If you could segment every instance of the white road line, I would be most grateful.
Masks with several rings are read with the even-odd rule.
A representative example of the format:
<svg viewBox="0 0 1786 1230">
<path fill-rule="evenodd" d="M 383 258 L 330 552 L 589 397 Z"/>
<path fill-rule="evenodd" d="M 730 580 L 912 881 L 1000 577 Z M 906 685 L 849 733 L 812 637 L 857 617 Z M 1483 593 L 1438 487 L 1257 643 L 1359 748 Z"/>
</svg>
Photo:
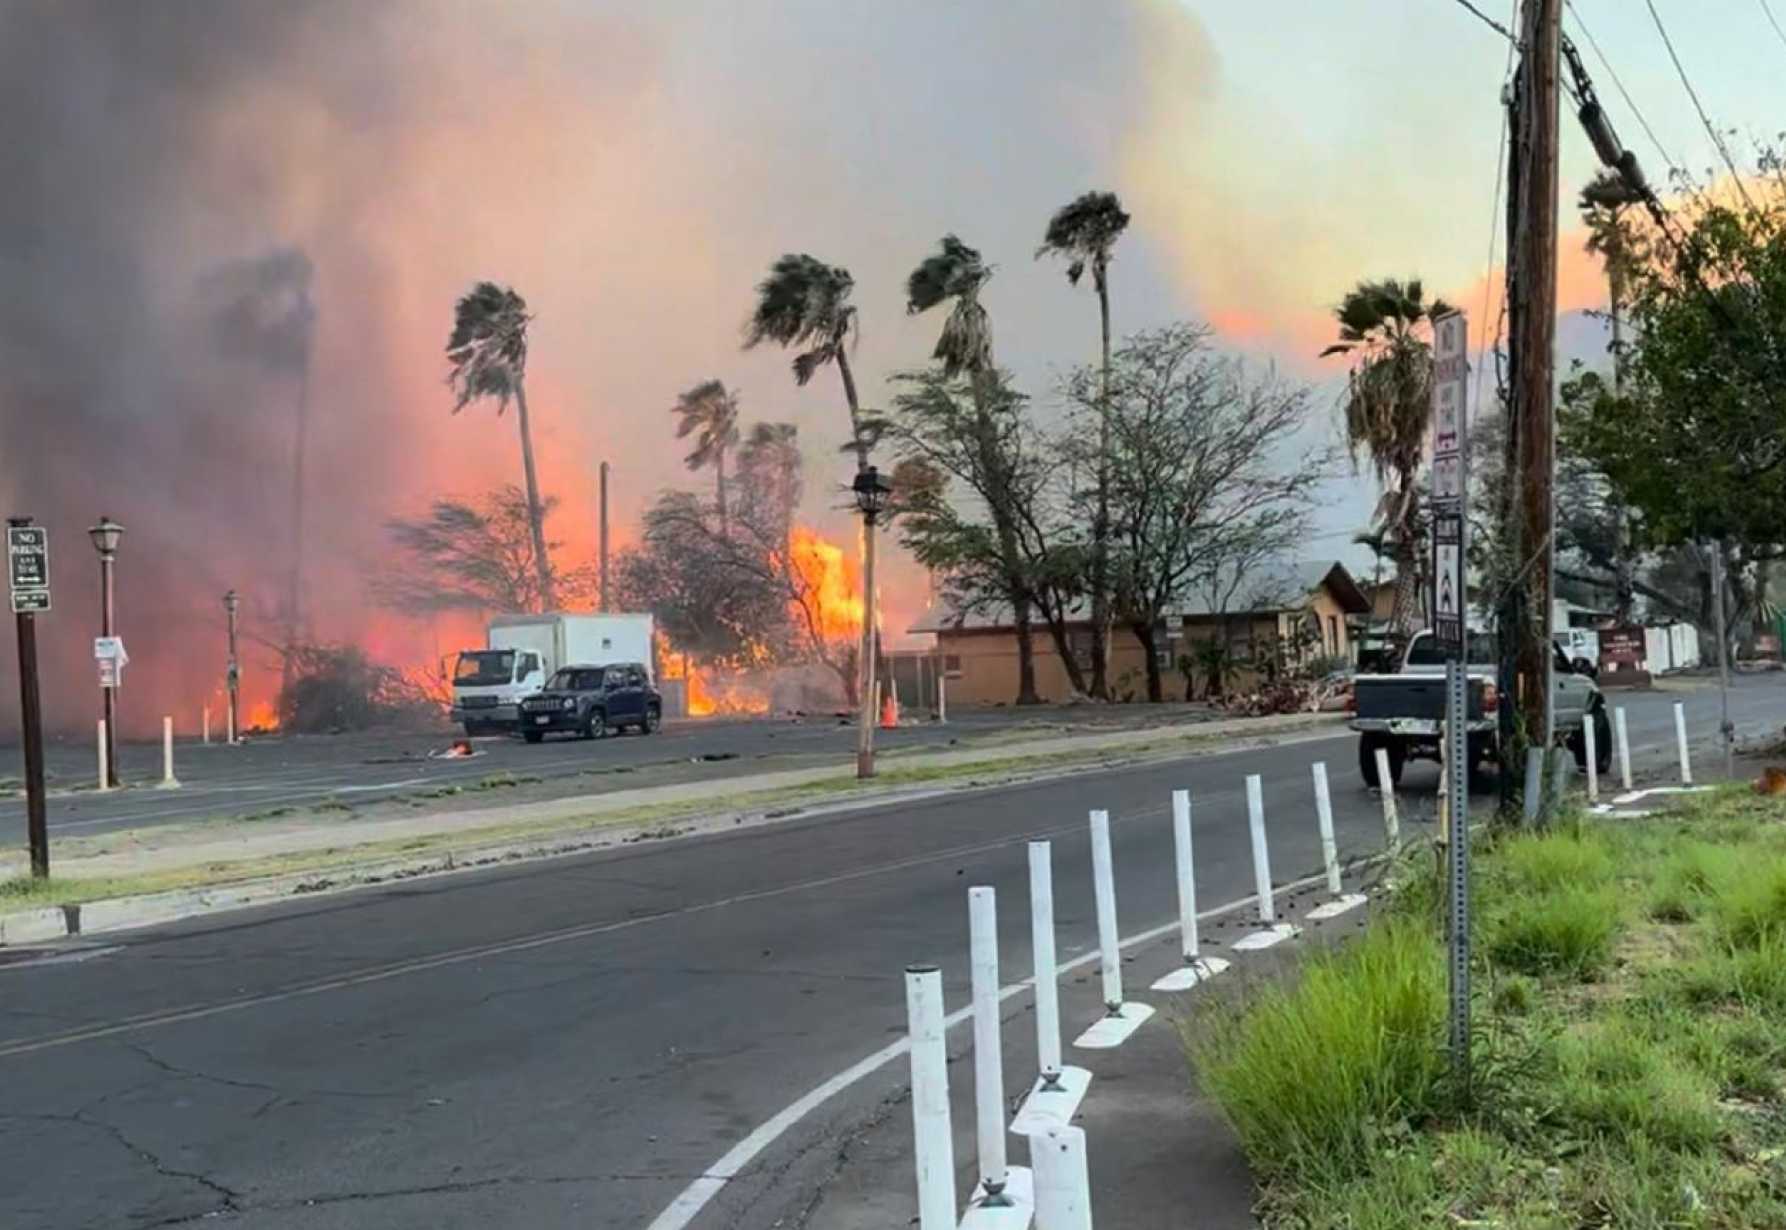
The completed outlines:
<svg viewBox="0 0 1786 1230">
<path fill-rule="evenodd" d="M 803 1095 L 754 1130 L 693 1181 L 649 1224 L 646 1230 L 684 1230 L 731 1180 L 797 1123 L 823 1103 L 909 1051 L 909 1039 L 902 1039 L 877 1051 Z M 1123 950 L 1175 934 L 1181 923 L 1175 920 L 1131 936 L 1119 944 Z M 1240 910 L 1255 902 L 1257 897 L 1249 896 L 1199 913 L 1199 919 L 1213 918 Z M 1101 953 L 1095 948 L 1058 966 L 1057 976 L 1100 960 Z M 1033 977 L 1003 988 L 998 996 L 1001 1003 L 1029 991 L 1033 984 Z M 1324 882 L 1323 872 L 1280 886 L 1280 891 L 1289 892 Z M 952 1029 L 972 1018 L 971 1004 L 945 1017 L 945 1029 Z M 1074 824 L 1069 831 L 1077 832 L 1080 826 Z"/>
</svg>

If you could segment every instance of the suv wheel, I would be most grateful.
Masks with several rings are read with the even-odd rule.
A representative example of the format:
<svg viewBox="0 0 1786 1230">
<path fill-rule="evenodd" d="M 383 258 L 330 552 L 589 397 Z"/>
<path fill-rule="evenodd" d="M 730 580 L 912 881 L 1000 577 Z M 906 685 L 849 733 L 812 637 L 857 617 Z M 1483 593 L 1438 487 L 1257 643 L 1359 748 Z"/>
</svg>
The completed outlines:
<svg viewBox="0 0 1786 1230">
<path fill-rule="evenodd" d="M 648 706 L 644 721 L 640 728 L 642 733 L 649 735 L 657 732 L 661 724 L 661 710 L 654 706 Z"/>
<path fill-rule="evenodd" d="M 600 739 L 606 737 L 608 732 L 604 714 L 602 710 L 592 708 L 584 723 L 582 734 L 585 739 Z"/>
</svg>

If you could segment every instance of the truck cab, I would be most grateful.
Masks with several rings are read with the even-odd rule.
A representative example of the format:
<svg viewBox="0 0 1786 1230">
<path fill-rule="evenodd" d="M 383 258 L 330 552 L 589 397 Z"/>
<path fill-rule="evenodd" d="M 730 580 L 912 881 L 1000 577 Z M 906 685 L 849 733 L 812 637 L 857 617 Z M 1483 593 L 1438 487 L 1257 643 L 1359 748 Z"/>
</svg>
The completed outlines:
<svg viewBox="0 0 1786 1230">
<path fill-rule="evenodd" d="M 451 712 L 452 720 L 463 724 L 468 735 L 502 733 L 519 728 L 520 706 L 524 699 L 539 692 L 545 684 L 545 665 L 537 651 L 512 648 L 489 648 L 460 652 L 453 677 L 454 701 Z"/>
</svg>

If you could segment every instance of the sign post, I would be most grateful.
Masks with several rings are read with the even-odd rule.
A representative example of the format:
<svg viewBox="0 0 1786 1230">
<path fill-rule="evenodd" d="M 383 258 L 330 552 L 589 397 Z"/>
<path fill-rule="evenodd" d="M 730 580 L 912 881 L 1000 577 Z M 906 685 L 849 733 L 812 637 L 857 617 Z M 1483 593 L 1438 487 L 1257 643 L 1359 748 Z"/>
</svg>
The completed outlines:
<svg viewBox="0 0 1786 1230">
<path fill-rule="evenodd" d="M 1444 745 L 1449 913 L 1450 1050 L 1454 1077 L 1467 1094 L 1470 1078 L 1470 913 L 1468 781 L 1471 764 L 1468 729 L 1469 681 L 1468 673 L 1467 518 L 1468 477 L 1467 324 L 1463 314 L 1452 312 L 1435 319 L 1433 401 L 1434 441 L 1431 483 L 1431 513 L 1433 552 L 1433 634 L 1446 662 Z"/>
<path fill-rule="evenodd" d="M 29 517 L 9 518 L 8 541 L 10 592 L 16 624 L 20 670 L 21 712 L 27 805 L 27 832 L 32 876 L 47 879 L 49 871 L 40 688 L 36 649 L 35 614 L 51 609 L 47 556 L 47 529 L 34 525 Z"/>
</svg>

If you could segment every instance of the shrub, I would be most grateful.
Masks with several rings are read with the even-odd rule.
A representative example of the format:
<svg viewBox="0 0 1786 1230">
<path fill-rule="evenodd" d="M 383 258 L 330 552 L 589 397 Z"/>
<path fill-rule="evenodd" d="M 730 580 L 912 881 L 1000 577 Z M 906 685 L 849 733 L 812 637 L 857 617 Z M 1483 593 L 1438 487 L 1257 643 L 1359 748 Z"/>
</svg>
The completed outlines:
<svg viewBox="0 0 1786 1230">
<path fill-rule="evenodd" d="M 1770 860 L 1734 864 L 1713 886 L 1711 914 L 1720 938 L 1734 947 L 1756 948 L 1770 935 L 1786 935 L 1786 860 Z"/>
<path fill-rule="evenodd" d="M 1617 899 L 1610 890 L 1578 888 L 1554 891 L 1540 898 L 1516 901 L 1489 926 L 1488 951 L 1492 960 L 1508 969 L 1533 975 L 1556 974 L 1584 980 L 1599 972 L 1607 962 L 1617 924 Z"/>
<path fill-rule="evenodd" d="M 1614 861 L 1606 839 L 1600 831 L 1582 826 L 1570 826 L 1543 833 L 1523 833 L 1504 842 L 1496 854 L 1504 874 L 1513 887 L 1543 893 L 1561 889 L 1590 888 L 1606 884 L 1613 875 Z"/>
<path fill-rule="evenodd" d="M 1386 921 L 1346 948 L 1313 956 L 1293 983 L 1258 988 L 1245 1004 L 1220 1007 L 1185 1027 L 1186 1040 L 1201 1086 L 1223 1107 L 1254 1163 L 1264 1174 L 1300 1171 L 1332 1182 L 1368 1164 L 1380 1133 L 1429 1116 L 1439 1104 L 1446 1064 L 1442 1042 L 1445 984 L 1440 946 L 1416 922 Z"/>
<path fill-rule="evenodd" d="M 1560 1041 L 1561 1076 L 1558 1097 L 1560 1112 L 1579 1126 L 1605 1137 L 1620 1140 L 1638 1136 L 1663 1148 L 1682 1151 L 1704 1148 L 1716 1142 L 1722 1129 L 1706 1084 L 1668 1059 L 1658 1044 L 1620 1021 Z"/>
</svg>

